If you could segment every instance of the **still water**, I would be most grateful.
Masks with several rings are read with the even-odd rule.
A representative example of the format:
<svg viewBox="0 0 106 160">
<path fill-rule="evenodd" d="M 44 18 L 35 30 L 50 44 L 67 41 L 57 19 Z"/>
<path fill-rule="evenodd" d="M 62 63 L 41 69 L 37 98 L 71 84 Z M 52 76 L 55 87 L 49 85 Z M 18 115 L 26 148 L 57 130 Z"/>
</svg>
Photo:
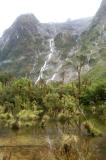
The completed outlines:
<svg viewBox="0 0 106 160">
<path fill-rule="evenodd" d="M 106 137 L 91 138 L 87 139 L 85 137 L 79 142 L 83 143 L 81 144 L 82 148 L 77 148 L 77 149 L 79 153 L 82 152 L 82 157 L 78 158 L 77 159 L 70 155 L 65 157 L 60 155 L 60 149 L 59 147 L 61 143 L 62 130 L 55 128 L 57 127 L 49 127 L 46 129 L 37 128 L 29 129 L 22 129 L 16 132 L 15 130 L 15 132 L 9 129 L 0 129 L 0 160 L 75 160 L 106 160 Z M 86 150 L 88 152 L 85 154 Z M 83 151 L 80 150 L 82 149 Z"/>
</svg>

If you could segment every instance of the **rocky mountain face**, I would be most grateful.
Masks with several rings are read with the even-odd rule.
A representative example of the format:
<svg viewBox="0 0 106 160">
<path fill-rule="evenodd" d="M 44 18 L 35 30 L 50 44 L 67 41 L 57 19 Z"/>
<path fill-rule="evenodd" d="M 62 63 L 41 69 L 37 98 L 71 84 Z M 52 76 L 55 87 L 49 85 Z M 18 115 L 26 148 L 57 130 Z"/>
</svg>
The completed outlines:
<svg viewBox="0 0 106 160">
<path fill-rule="evenodd" d="M 18 17 L 12 26 L 9 29 L 8 28 L 0 39 L 0 69 L 4 71 L 11 72 L 18 75 L 25 75 L 25 74 L 30 72 L 36 59 L 40 59 L 39 66 L 44 60 L 45 53 L 48 52 L 48 45 L 47 38 L 46 38 L 48 35 L 43 29 L 39 21 L 32 15 L 23 15 L 19 17 Z M 42 57 L 41 55 L 42 53 Z"/>
<path fill-rule="evenodd" d="M 98 11 L 96 15 L 95 16 L 94 21 L 93 19 L 93 24 L 99 24 L 97 23 L 101 24 L 99 23 L 103 24 L 101 23 L 105 24 L 104 23 L 106 24 L 106 0 L 102 0 L 102 2 Z"/>
<path fill-rule="evenodd" d="M 72 21 L 68 21 L 64 23 L 57 23 L 47 24 L 41 23 L 31 14 L 22 15 L 18 17 L 11 27 L 5 31 L 3 35 L 0 39 L 0 71 L 4 71 L 9 72 L 18 76 L 24 76 L 26 75 L 31 78 L 37 83 L 40 79 L 44 79 L 48 82 L 53 80 L 60 81 L 64 79 L 65 82 L 75 79 L 77 73 L 72 65 L 69 65 L 68 61 L 72 61 L 74 56 L 80 54 L 86 54 L 87 58 L 86 63 L 83 69 L 85 74 L 88 70 L 90 72 L 92 69 L 97 70 L 98 66 L 105 63 L 106 57 L 106 50 L 105 46 L 106 42 L 106 0 L 103 0 L 99 10 L 93 19 L 91 18 L 84 19 Z"/>
<path fill-rule="evenodd" d="M 82 33 L 80 43 L 81 47 L 80 51 L 82 52 L 90 55 L 91 59 L 93 59 L 93 63 L 92 70 L 88 73 L 92 75 L 92 78 L 97 79 L 101 79 L 106 77 L 106 45 L 106 0 L 102 0 L 101 6 L 100 7 L 92 21 L 92 22 L 88 30 Z"/>
<path fill-rule="evenodd" d="M 76 39 L 78 36 L 82 31 L 83 30 L 79 31 L 78 30 L 73 28 L 71 24 L 71 21 L 70 23 L 48 24 L 43 24 L 38 21 L 32 14 L 25 14 L 27 15 L 22 15 L 18 17 L 11 27 L 5 31 L 3 35 L 0 39 L 0 70 L 3 71 L 10 72 L 18 76 L 21 75 L 25 76 L 25 75 L 29 76 L 36 81 L 40 74 L 41 70 L 43 66 L 47 60 L 49 55 L 51 55 L 47 63 L 49 63 L 44 68 L 45 75 L 43 72 L 41 79 L 42 78 L 46 77 L 46 80 L 54 74 L 54 71 L 61 62 L 62 56 L 66 58 L 66 54 L 68 53 L 75 43 Z M 80 25 L 81 27 L 81 22 Z M 57 61 L 59 60 L 60 62 Z"/>
</svg>

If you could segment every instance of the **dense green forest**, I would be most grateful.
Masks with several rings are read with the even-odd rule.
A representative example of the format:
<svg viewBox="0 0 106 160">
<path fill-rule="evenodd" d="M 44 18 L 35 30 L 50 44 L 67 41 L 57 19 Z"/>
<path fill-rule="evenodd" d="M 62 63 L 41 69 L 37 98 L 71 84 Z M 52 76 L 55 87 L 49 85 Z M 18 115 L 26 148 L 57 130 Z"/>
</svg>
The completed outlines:
<svg viewBox="0 0 106 160">
<path fill-rule="evenodd" d="M 50 122 L 60 123 L 63 127 L 63 131 L 65 128 L 65 126 L 77 128 L 78 132 L 81 132 L 83 126 L 87 130 L 88 134 L 95 136 L 101 133 L 101 127 L 98 127 L 97 123 L 104 125 L 106 124 L 106 83 L 105 79 L 92 81 L 89 79 L 80 79 L 80 84 L 78 80 L 66 84 L 62 82 L 51 82 L 50 84 L 46 84 L 44 80 L 41 80 L 36 84 L 29 79 L 24 77 L 20 78 L 16 78 L 9 74 L 5 73 L 1 73 L 0 76 L 0 127 L 10 127 L 14 129 L 18 128 L 36 126 L 34 125 L 39 125 L 40 127 L 44 127 Z"/>
</svg>

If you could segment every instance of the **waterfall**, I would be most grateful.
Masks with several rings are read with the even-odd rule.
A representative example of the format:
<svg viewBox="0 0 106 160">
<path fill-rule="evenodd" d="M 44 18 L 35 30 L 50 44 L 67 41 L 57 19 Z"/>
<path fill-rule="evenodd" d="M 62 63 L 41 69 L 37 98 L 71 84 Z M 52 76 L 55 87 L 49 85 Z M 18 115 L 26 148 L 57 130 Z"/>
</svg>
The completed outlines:
<svg viewBox="0 0 106 160">
<path fill-rule="evenodd" d="M 52 77 L 46 81 L 46 84 L 50 83 L 49 82 L 54 80 L 57 74 L 58 73 L 54 73 Z"/>
<path fill-rule="evenodd" d="M 56 73 L 52 76 L 51 81 L 53 81 L 56 76 Z"/>
<path fill-rule="evenodd" d="M 60 64 L 60 65 L 57 69 L 56 71 L 50 79 L 48 79 L 46 83 L 50 83 L 49 82 L 54 80 L 57 75 L 59 70 L 62 68 L 62 64 Z"/>
<path fill-rule="evenodd" d="M 40 73 L 35 83 L 36 84 L 42 77 L 43 79 L 43 72 L 47 69 L 48 65 L 47 64 L 50 60 L 54 52 L 54 39 L 50 39 L 49 42 L 50 53 L 49 54 L 46 61 L 45 61 L 43 66 L 41 68 Z"/>
</svg>

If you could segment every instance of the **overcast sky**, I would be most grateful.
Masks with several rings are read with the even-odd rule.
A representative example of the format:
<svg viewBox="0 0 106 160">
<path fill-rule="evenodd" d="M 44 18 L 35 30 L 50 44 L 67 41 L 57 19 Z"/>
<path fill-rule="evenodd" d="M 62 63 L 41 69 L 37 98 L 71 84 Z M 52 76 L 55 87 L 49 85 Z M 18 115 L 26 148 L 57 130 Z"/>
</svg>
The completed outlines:
<svg viewBox="0 0 106 160">
<path fill-rule="evenodd" d="M 13 22 L 16 18 L 18 16 L 21 14 L 28 13 L 32 13 L 37 17 L 40 22 L 61 22 L 65 21 L 70 18 L 71 19 L 78 19 L 84 17 L 89 17 L 95 15 L 96 12 L 102 0 L 0 0 L 0 35 L 2 34 L 4 30 L 8 28 Z"/>
</svg>

